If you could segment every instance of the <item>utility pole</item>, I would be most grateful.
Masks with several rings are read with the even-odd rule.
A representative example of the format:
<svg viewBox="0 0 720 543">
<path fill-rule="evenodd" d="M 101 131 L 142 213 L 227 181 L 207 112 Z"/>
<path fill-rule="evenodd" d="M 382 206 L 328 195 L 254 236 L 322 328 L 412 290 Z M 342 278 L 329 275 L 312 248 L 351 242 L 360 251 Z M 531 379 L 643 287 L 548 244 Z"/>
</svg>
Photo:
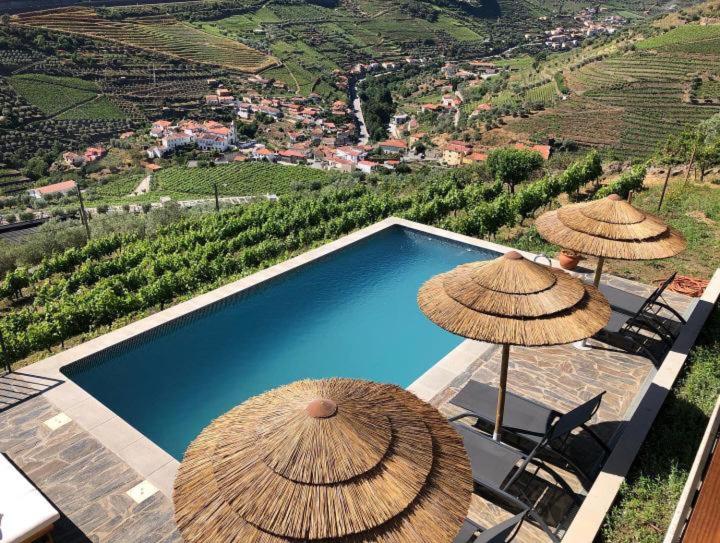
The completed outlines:
<svg viewBox="0 0 720 543">
<path fill-rule="evenodd" d="M 85 227 L 86 231 L 87 241 L 89 242 L 91 238 L 91 235 L 88 218 L 86 213 L 82 196 L 79 185 L 76 185 L 76 190 L 79 202 L 81 218 L 82 222 Z"/>
<path fill-rule="evenodd" d="M 216 212 L 219 212 L 220 210 L 219 195 L 217 182 L 213 182 L 214 193 L 215 201 L 215 206 Z"/>
</svg>

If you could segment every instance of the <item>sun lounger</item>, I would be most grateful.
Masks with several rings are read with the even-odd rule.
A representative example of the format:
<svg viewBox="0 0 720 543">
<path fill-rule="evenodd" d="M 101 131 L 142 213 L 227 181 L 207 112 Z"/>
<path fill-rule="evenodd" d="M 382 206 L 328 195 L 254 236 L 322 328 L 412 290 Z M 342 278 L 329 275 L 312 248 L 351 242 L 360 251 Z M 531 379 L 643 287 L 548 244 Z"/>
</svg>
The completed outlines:
<svg viewBox="0 0 720 543">
<path fill-rule="evenodd" d="M 565 460 L 586 482 L 590 482 L 590 478 L 564 450 L 568 438 L 575 429 L 582 428 L 603 449 L 604 458 L 610 451 L 606 444 L 587 425 L 599 408 L 604 392 L 566 413 L 562 413 L 540 404 L 521 397 L 510 392 L 506 392 L 505 407 L 503 422 L 503 431 L 518 435 L 534 444 L 530 454 L 535 454 L 546 447 Z M 479 427 L 480 420 L 489 427 L 494 426 L 498 388 L 471 379 L 460 392 L 450 402 L 466 411 L 450 419 L 452 422 L 468 417 L 477 419 L 475 425 Z"/>
<path fill-rule="evenodd" d="M 0 543 L 30 543 L 45 535 L 52 542 L 51 532 L 54 524 L 61 516 L 47 500 L 4 455 L 0 453 Z"/>
<path fill-rule="evenodd" d="M 625 291 L 606 284 L 601 283 L 600 288 L 601 293 L 606 297 L 612 308 L 616 311 L 624 313 L 628 315 L 636 315 L 645 312 L 649 312 L 656 313 L 660 310 L 665 310 L 672 314 L 680 322 L 684 324 L 685 320 L 683 316 L 666 302 L 662 297 L 664 292 L 667 288 L 675 279 L 677 273 L 673 273 L 646 298 Z"/>
<path fill-rule="evenodd" d="M 599 337 L 628 351 L 645 355 L 658 365 L 661 358 L 653 348 L 659 341 L 669 348 L 677 337 L 685 320 L 683 316 L 662 299 L 662 294 L 675 278 L 674 272 L 649 297 L 645 298 L 602 284 L 600 289 L 610 303 L 613 309 L 609 324 L 599 333 Z M 616 339 L 621 339 L 621 346 Z"/>
<path fill-rule="evenodd" d="M 467 518 L 459 533 L 453 543 L 508 543 L 514 539 L 521 526 L 527 512 L 526 510 L 484 531 L 479 525 Z"/>
<path fill-rule="evenodd" d="M 497 441 L 469 426 L 456 422 L 452 424 L 461 436 L 470 459 L 473 478 L 475 485 L 502 501 L 527 512 L 555 543 L 560 541 L 541 516 L 534 510 L 524 494 L 524 489 L 513 486 L 530 465 L 535 469 L 535 474 L 540 468 L 545 472 L 579 505 L 579 500 L 567 483 L 550 467 L 536 459 L 534 454 L 526 454 L 519 450 Z M 517 487 L 523 486 L 518 483 Z"/>
</svg>

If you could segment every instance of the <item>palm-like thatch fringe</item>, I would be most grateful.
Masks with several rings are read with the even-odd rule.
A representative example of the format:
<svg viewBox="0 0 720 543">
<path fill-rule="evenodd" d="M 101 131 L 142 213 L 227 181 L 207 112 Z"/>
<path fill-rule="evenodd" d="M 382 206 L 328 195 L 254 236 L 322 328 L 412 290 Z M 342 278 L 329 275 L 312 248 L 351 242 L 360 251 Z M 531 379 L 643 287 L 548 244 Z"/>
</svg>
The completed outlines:
<svg viewBox="0 0 720 543">
<path fill-rule="evenodd" d="M 460 336 L 488 342 L 512 345 L 537 346 L 563 344 L 587 338 L 599 331 L 610 319 L 610 307 L 604 297 L 593 287 L 583 284 L 562 271 L 540 265 L 523 258 L 515 251 L 491 261 L 466 264 L 431 279 L 422 286 L 418 294 L 418 304 L 427 317 L 439 326 Z"/>
<path fill-rule="evenodd" d="M 468 510 L 473 481 L 461 439 L 436 410 L 400 387 L 346 379 L 333 379 L 320 381 L 300 381 L 253 398 L 212 422 L 188 448 L 175 483 L 176 520 L 185 541 L 263 543 L 300 542 L 402 543 L 414 541 L 452 542 Z M 322 397 L 338 407 L 324 419 L 307 406 Z"/>
<path fill-rule="evenodd" d="M 536 224 L 538 231 L 545 239 L 562 247 L 593 256 L 625 260 L 639 260 L 668 258 L 677 254 L 686 248 L 686 242 L 680 233 L 664 224 L 659 218 L 641 211 L 616 195 L 612 195 L 599 200 L 570 205 L 544 214 L 537 219 Z"/>
</svg>

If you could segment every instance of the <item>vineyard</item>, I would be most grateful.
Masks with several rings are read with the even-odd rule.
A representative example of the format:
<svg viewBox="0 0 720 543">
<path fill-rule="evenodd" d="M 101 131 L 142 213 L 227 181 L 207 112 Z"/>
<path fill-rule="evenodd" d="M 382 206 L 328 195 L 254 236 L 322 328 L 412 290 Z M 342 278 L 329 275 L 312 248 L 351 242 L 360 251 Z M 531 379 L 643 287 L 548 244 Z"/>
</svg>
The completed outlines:
<svg viewBox="0 0 720 543">
<path fill-rule="evenodd" d="M 217 185 L 219 194 L 226 196 L 242 196 L 261 195 L 269 193 L 282 194 L 310 187 L 314 182 L 319 186 L 326 183 L 329 179 L 327 172 L 302 166 L 284 166 L 259 162 L 248 162 L 197 168 L 174 167 L 163 170 L 154 175 L 152 191 L 156 193 L 182 195 L 186 197 L 209 196 L 214 193 L 214 185 Z"/>
<path fill-rule="evenodd" d="M 24 74 L 10 77 L 8 80 L 12 88 L 29 103 L 37 108 L 47 115 L 53 115 L 93 99 L 97 96 L 98 89 L 94 83 L 74 78 L 58 77 L 36 74 Z"/>
<path fill-rule="evenodd" d="M 573 140 L 585 145 L 607 148 L 618 158 L 647 157 L 669 135 L 708 118 L 720 110 L 714 103 L 687 99 L 687 90 L 693 77 L 700 72 L 713 77 L 720 74 L 720 58 L 716 55 L 690 55 L 671 52 L 664 47 L 658 51 L 641 50 L 624 52 L 617 50 L 564 71 L 565 83 L 571 92 L 569 99 L 557 103 L 548 110 L 526 119 L 511 120 L 509 124 L 511 130 L 528 134 L 542 133 Z M 659 41 L 663 35 L 650 39 Z"/>
<path fill-rule="evenodd" d="M 708 25 L 686 24 L 654 37 L 644 40 L 637 44 L 638 49 L 653 49 L 665 52 L 709 54 L 720 54 L 720 25 Z"/>
<path fill-rule="evenodd" d="M 115 235 L 91 241 L 83 248 L 74 248 L 46 258 L 32 270 L 19 268 L 7 274 L 2 285 L 2 294 L 11 299 L 23 299 L 23 304 L 8 307 L 0 320 L 5 356 L 13 361 L 57 346 L 76 336 L 95 333 L 103 327 L 143 315 L 156 308 L 273 264 L 315 245 L 328 241 L 392 215 L 441 226 L 469 235 L 488 236 L 547 205 L 563 192 L 574 192 L 600 175 L 601 165 L 597 153 L 591 153 L 562 172 L 520 187 L 514 196 L 506 193 L 500 183 L 480 183 L 471 170 L 456 171 L 445 178 L 424 183 L 408 194 L 398 194 L 392 187 L 378 190 L 362 185 L 344 189 L 333 189 L 312 197 L 284 198 L 275 203 L 263 202 L 232 209 L 220 214 L 192 216 L 162 230 L 153 238 L 141 239 L 134 235 Z M 644 169 L 635 169 L 626 174 L 609 190 L 635 188 L 643 183 Z"/>
<path fill-rule="evenodd" d="M 45 33 L 43 43 L 36 43 L 37 30 L 23 25 L 0 25 L 0 42 L 14 44 L 5 52 L 0 47 L 0 75 L 0 95 L 0 162 L 22 167 L 25 161 L 38 153 L 56 149 L 79 150 L 84 146 L 108 140 L 127 130 L 134 130 L 146 123 L 148 119 L 170 114 L 199 117 L 207 116 L 202 98 L 211 91 L 207 79 L 220 78 L 230 83 L 244 76 L 218 67 L 196 64 L 113 43 L 59 33 Z M 22 67 L 12 68 L 24 60 L 29 59 Z M 19 71 L 9 74 L 11 68 Z"/>
<path fill-rule="evenodd" d="M 150 17 L 117 21 L 101 18 L 94 10 L 87 8 L 67 8 L 31 13 L 18 16 L 12 19 L 19 24 L 75 34 L 85 35 L 93 38 L 111 41 L 198 63 L 209 64 L 247 72 L 256 73 L 275 64 L 276 60 L 239 42 L 204 32 L 190 25 L 169 17 Z"/>
</svg>

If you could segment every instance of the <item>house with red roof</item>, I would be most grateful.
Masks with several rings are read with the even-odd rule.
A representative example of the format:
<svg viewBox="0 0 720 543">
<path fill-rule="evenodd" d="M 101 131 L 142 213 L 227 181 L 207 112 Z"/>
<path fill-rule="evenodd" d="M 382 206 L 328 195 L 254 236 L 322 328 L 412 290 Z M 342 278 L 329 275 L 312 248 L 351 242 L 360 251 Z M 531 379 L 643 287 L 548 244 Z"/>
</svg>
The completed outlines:
<svg viewBox="0 0 720 543">
<path fill-rule="evenodd" d="M 40 187 L 30 189 L 28 192 L 30 196 L 37 199 L 41 199 L 50 195 L 55 195 L 66 194 L 76 189 L 77 185 L 73 179 Z"/>
<path fill-rule="evenodd" d="M 279 162 L 284 162 L 292 164 L 300 164 L 306 162 L 306 158 L 305 154 L 297 150 L 293 149 L 285 149 L 287 150 L 282 150 L 277 153 Z"/>
<path fill-rule="evenodd" d="M 548 145 L 528 145 L 521 143 L 516 143 L 515 146 L 516 149 L 525 150 L 532 150 L 540 153 L 544 160 L 548 160 L 552 153 L 552 147 Z"/>
<path fill-rule="evenodd" d="M 401 154 L 405 153 L 407 149 L 407 144 L 405 141 L 397 139 L 389 139 L 379 143 L 378 145 L 382 152 L 386 153 Z"/>
</svg>

